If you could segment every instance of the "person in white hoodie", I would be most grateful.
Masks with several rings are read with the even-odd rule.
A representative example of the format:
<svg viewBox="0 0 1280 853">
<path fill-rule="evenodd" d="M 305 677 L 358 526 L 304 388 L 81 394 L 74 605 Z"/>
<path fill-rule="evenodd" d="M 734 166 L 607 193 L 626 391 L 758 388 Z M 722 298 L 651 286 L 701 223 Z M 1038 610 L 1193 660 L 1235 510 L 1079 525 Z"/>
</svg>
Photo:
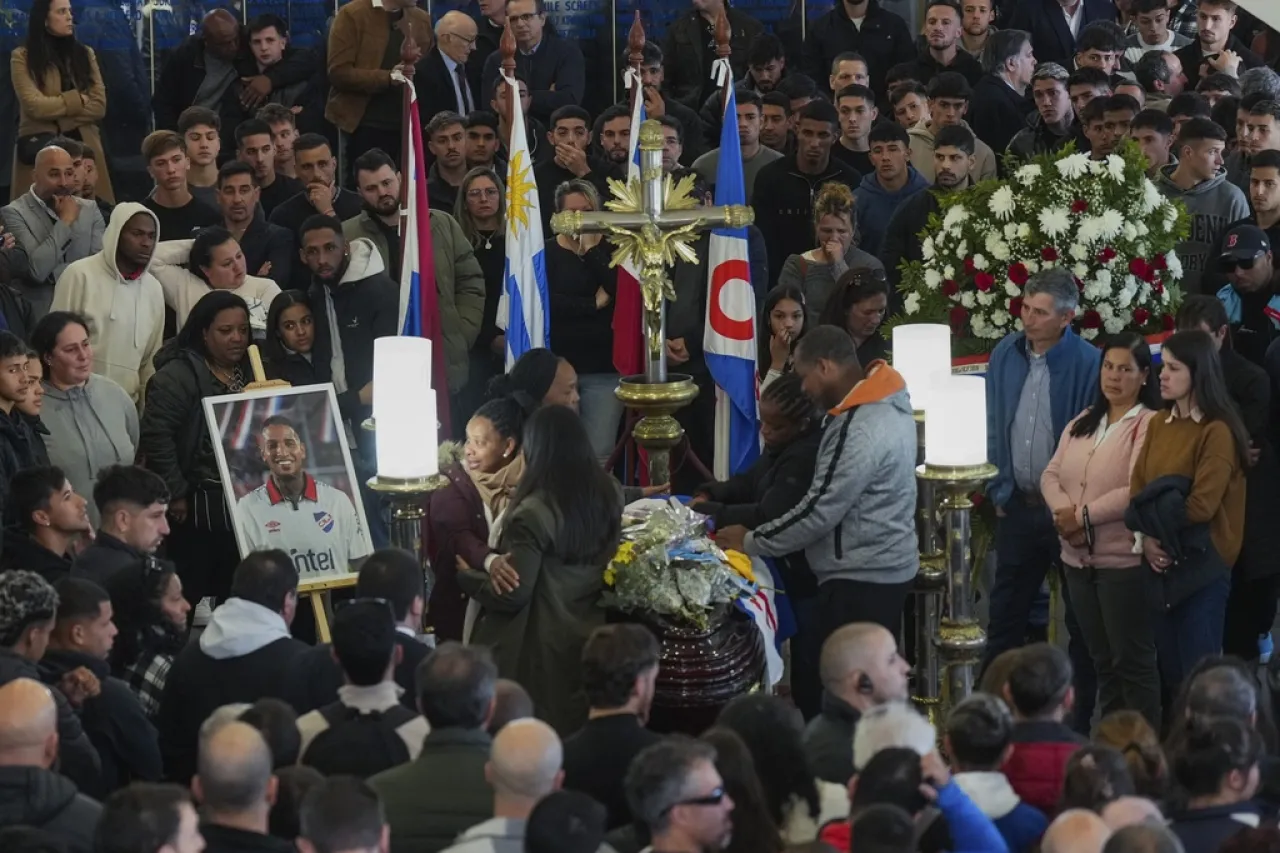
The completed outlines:
<svg viewBox="0 0 1280 853">
<path fill-rule="evenodd" d="M 956 705 L 947 721 L 944 739 L 945 749 L 951 758 L 955 782 L 993 823 L 1004 839 L 1011 853 L 1021 853 L 1035 849 L 1048 826 L 1047 815 L 1020 799 L 1000 767 L 1011 751 L 1013 732 L 1013 718 L 1008 708 L 1000 698 L 987 693 L 974 693 Z"/>
<path fill-rule="evenodd" d="M 147 381 L 154 372 L 153 359 L 162 344 L 164 324 L 164 296 L 160 283 L 149 271 L 159 234 L 157 215 L 140 204 L 125 201 L 114 209 L 104 235 L 102 251 L 68 264 L 55 284 L 51 311 L 75 311 L 92 321 L 94 337 L 93 371 L 118 383 L 139 406 Z"/>
<path fill-rule="evenodd" d="M 253 702 L 265 697 L 284 698 L 285 675 L 309 646 L 291 637 L 290 628 L 297 606 L 298 572 L 288 554 L 280 550 L 252 551 L 234 570 L 229 599 L 217 608 L 198 642 L 187 645 L 174 660 L 167 677 L 156 720 L 167 778 L 184 783 L 195 773 L 200 726 L 215 709 L 233 702 Z"/>
<path fill-rule="evenodd" d="M 272 301 L 281 291 L 273 280 L 247 274 L 246 260 L 239 244 L 227 229 L 220 226 L 211 226 L 200 230 L 193 239 L 163 241 L 157 245 L 153 256 L 152 271 L 162 286 L 165 303 L 175 311 L 179 329 L 183 326 L 192 306 L 210 290 L 229 290 L 244 299 L 249 308 L 251 327 L 257 340 L 265 339 L 267 314 Z"/>
</svg>

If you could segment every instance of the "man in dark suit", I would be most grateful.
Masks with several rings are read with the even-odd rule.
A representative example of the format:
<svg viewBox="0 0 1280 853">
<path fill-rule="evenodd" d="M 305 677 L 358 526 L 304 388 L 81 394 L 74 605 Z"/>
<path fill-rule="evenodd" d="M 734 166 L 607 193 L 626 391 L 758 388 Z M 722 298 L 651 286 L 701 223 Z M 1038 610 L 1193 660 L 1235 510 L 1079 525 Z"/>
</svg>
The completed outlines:
<svg viewBox="0 0 1280 853">
<path fill-rule="evenodd" d="M 1030 33 L 1035 56 L 1040 62 L 1053 61 L 1069 68 L 1076 54 L 1076 39 L 1084 27 L 1096 20 L 1115 20 L 1116 12 L 1114 4 L 1108 0 L 1023 0 L 1015 9 L 1006 28 L 1023 30 Z"/>
<path fill-rule="evenodd" d="M 969 125 L 976 133 L 998 156 L 1005 152 L 1012 138 L 1024 128 L 1034 105 L 1027 95 L 1037 62 L 1028 33 L 1020 30 L 1001 30 L 989 37 L 983 59 L 985 75 L 974 88 L 970 102 Z"/>
<path fill-rule="evenodd" d="M 390 548 L 376 551 L 362 563 L 354 593 L 358 599 L 378 599 L 386 602 L 396 622 L 396 643 L 399 650 L 399 660 L 393 679 L 404 691 L 400 699 L 406 707 L 416 710 L 415 673 L 418 665 L 432 649 L 416 637 L 421 628 L 425 605 L 422 568 L 411 552 Z M 290 676 L 287 699 L 300 715 L 338 700 L 338 689 L 343 683 L 343 673 L 333 656 L 329 643 L 313 647 L 299 658 Z"/>
<path fill-rule="evenodd" d="M 478 28 L 474 20 L 460 11 L 444 13 L 435 26 L 436 44 L 425 56 L 419 71 L 419 95 L 424 100 L 422 118 L 426 123 L 439 112 L 453 112 L 466 116 L 483 105 L 480 84 L 480 68 L 468 61 L 476 46 Z"/>
</svg>

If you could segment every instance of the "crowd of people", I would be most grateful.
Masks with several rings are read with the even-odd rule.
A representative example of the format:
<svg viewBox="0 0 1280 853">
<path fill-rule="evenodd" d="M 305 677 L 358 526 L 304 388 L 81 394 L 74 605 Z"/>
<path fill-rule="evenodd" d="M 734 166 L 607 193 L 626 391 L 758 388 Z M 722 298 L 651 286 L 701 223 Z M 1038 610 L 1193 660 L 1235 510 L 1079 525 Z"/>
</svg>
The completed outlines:
<svg viewBox="0 0 1280 853">
<path fill-rule="evenodd" d="M 784 851 L 1255 851 L 1280 845 L 1272 699 L 1254 669 L 1270 658 L 1279 578 L 1269 510 L 1280 505 L 1280 301 L 1280 74 L 1280 39 L 1229 0 L 938 0 L 927 4 L 920 34 L 874 0 L 841 0 L 799 40 L 727 8 L 744 186 L 756 217 L 747 239 L 758 312 L 761 459 L 725 482 L 698 473 L 713 455 L 713 385 L 702 350 L 707 285 L 704 263 L 677 263 L 666 327 L 667 362 L 700 384 L 700 401 L 678 413 L 689 439 L 668 483 L 622 489 L 608 468 L 623 429 L 612 343 L 617 278 L 599 236 L 545 234 L 551 341 L 504 370 L 505 180 L 514 110 L 522 111 L 545 230 L 554 211 L 598 211 L 629 156 L 631 109 L 597 96 L 602 73 L 550 25 L 542 0 L 484 0 L 477 15 L 431 15 L 405 0 L 351 0 L 335 15 L 323 51 L 292 48 L 284 20 L 213 11 L 164 63 L 141 155 L 155 186 L 144 198 L 126 198 L 97 128 L 113 98 L 65 0 L 36 0 L 27 41 L 11 58 L 20 130 L 0 253 L 0 850 L 80 853 L 566 851 L 780 853 Z M 1188 294 L 1157 361 L 1144 338 L 1122 333 L 1093 346 L 1073 332 L 1080 292 L 1068 272 L 1041 271 L 1025 285 L 1020 330 L 997 345 L 986 373 L 996 556 L 982 691 L 954 707 L 938 732 L 907 705 L 911 668 L 896 640 L 916 574 L 916 422 L 882 328 L 940 197 L 1068 144 L 1101 159 L 1132 138 L 1159 189 L 1188 208 L 1190 233 L 1178 247 Z M 416 81 L 429 156 L 430 235 L 452 423 L 423 524 L 434 584 L 410 553 L 388 549 L 377 496 L 364 492 L 375 553 L 359 560 L 355 596 L 334 610 L 330 644 L 309 644 L 295 628 L 300 568 L 285 550 L 240 551 L 202 402 L 252 382 L 248 345 L 260 344 L 269 379 L 333 384 L 360 473 L 372 472 L 373 341 L 401 331 L 402 74 Z M 647 729 L 661 671 L 659 639 L 639 624 L 609 623 L 600 600 L 625 501 L 671 488 L 713 521 L 718 544 L 770 562 L 794 619 L 783 691 L 736 697 L 697 739 Z M 698 0 L 642 51 L 638 97 L 662 127 L 664 172 L 693 175 L 697 203 L 711 203 L 720 158 L 721 90 L 710 77 L 721 0 Z M 1069 649 L 1045 643 L 1048 577 L 1062 581 Z M 499 79 L 498 37 L 508 25 L 517 41 L 515 92 Z"/>
</svg>

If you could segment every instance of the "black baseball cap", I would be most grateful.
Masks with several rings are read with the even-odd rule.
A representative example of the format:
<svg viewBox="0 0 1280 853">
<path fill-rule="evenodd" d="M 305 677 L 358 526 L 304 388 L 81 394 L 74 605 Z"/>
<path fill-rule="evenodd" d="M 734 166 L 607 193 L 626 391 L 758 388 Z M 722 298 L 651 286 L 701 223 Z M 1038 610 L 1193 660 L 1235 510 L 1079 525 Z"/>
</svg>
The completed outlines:
<svg viewBox="0 0 1280 853">
<path fill-rule="evenodd" d="M 1236 261 L 1250 260 L 1271 251 L 1270 241 L 1263 230 L 1253 225 L 1244 224 L 1231 229 L 1223 238 L 1223 250 L 1220 257 L 1224 260 Z"/>
</svg>

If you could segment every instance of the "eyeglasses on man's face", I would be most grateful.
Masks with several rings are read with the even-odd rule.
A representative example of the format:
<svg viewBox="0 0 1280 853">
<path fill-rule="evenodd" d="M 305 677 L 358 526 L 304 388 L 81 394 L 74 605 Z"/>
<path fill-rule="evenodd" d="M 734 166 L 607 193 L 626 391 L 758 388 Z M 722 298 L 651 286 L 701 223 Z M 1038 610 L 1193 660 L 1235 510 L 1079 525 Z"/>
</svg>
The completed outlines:
<svg viewBox="0 0 1280 853">
<path fill-rule="evenodd" d="M 682 806 L 698 806 L 707 807 L 720 805 L 726 799 L 727 793 L 723 787 L 717 787 L 708 794 L 700 797 L 690 798 L 678 801 L 666 808 L 663 813 L 668 813 L 677 807 Z"/>
</svg>

